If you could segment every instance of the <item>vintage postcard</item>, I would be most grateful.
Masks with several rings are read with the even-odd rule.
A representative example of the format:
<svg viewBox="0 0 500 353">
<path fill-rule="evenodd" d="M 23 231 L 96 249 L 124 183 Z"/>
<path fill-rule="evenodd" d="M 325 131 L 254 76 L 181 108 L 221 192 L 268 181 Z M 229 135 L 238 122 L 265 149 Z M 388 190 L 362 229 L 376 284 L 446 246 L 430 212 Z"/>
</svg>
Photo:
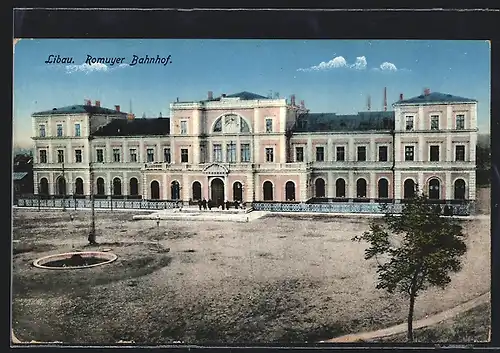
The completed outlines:
<svg viewBox="0 0 500 353">
<path fill-rule="evenodd" d="M 485 342 L 490 340 L 490 44 L 486 41 L 401 40 L 43 39 L 22 39 L 14 42 L 13 161 L 12 342 L 81 345 L 219 345 L 405 342 Z"/>
</svg>

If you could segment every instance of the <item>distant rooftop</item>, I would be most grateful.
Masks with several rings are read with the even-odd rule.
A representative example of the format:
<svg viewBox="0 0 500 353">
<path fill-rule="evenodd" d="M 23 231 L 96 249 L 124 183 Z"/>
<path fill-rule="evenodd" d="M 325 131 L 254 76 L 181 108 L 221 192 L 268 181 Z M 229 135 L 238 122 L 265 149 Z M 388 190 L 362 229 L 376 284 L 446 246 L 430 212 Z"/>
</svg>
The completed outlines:
<svg viewBox="0 0 500 353">
<path fill-rule="evenodd" d="M 136 136 L 159 135 L 169 135 L 170 131 L 170 120 L 167 116 L 162 118 L 143 118 L 130 120 L 118 119 L 112 121 L 108 124 L 99 128 L 95 133 L 94 131 L 93 136 Z"/>
<path fill-rule="evenodd" d="M 477 102 L 477 100 L 473 99 L 456 96 L 449 94 L 442 93 L 436 92 L 432 92 L 407 99 L 400 100 L 394 103 L 395 105 L 402 104 L 415 104 L 436 103 L 468 103 Z"/>
<path fill-rule="evenodd" d="M 73 105 L 71 106 L 62 107 L 58 108 L 54 108 L 51 110 L 44 111 L 33 113 L 32 116 L 60 115 L 61 114 L 76 114 L 89 113 L 94 114 L 117 115 L 121 115 L 125 116 L 127 113 L 115 110 L 93 105 Z"/>
<path fill-rule="evenodd" d="M 395 116 L 393 111 L 370 111 L 366 112 L 360 112 L 355 115 L 338 115 L 335 113 L 307 113 L 299 115 L 293 129 L 294 132 L 325 132 L 350 131 L 390 130 L 394 128 L 394 124 Z"/>
</svg>

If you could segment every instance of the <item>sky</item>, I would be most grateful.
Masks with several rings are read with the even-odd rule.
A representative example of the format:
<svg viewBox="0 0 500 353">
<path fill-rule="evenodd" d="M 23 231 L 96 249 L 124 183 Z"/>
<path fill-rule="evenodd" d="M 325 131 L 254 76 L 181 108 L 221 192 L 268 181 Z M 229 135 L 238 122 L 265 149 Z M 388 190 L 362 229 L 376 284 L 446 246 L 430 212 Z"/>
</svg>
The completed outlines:
<svg viewBox="0 0 500 353">
<path fill-rule="evenodd" d="M 312 112 L 334 112 L 340 114 L 351 114 L 367 110 L 367 97 L 371 96 L 371 110 L 383 110 L 384 87 L 387 88 L 388 110 L 402 92 L 405 98 L 419 96 L 426 87 L 435 92 L 446 93 L 478 100 L 478 124 L 481 133 L 488 133 L 490 128 L 490 47 L 488 41 L 327 40 L 228 40 L 156 39 L 22 39 L 14 45 L 14 101 L 13 118 L 14 146 L 31 147 L 31 113 L 83 103 L 85 99 L 100 100 L 102 107 L 112 108 L 119 104 L 122 111 L 132 111 L 137 117 L 150 117 L 169 116 L 169 104 L 177 99 L 181 101 L 193 101 L 206 99 L 208 91 L 213 91 L 214 96 L 247 91 L 266 96 L 270 93 L 286 99 L 295 93 L 297 102 L 304 100 L 307 108 Z M 133 64 L 134 54 L 139 58 L 148 57 L 169 59 L 167 64 Z M 86 62 L 89 57 L 124 58 L 121 63 L 95 64 Z M 50 55 L 73 59 L 72 63 L 46 63 Z"/>
</svg>

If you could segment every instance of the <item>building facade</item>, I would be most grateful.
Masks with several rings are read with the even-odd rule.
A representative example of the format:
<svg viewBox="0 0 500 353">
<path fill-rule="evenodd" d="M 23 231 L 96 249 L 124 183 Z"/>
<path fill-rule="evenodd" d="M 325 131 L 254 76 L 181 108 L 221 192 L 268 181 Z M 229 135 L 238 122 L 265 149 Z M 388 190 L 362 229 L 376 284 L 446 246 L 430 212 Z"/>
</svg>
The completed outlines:
<svg viewBox="0 0 500 353">
<path fill-rule="evenodd" d="M 435 201 L 475 202 L 475 153 L 477 134 L 477 100 L 427 91 L 419 96 L 394 102 L 392 111 L 361 112 L 356 115 L 339 115 L 332 113 L 312 113 L 302 104 L 296 104 L 294 95 L 290 100 L 268 98 L 247 92 L 213 98 L 211 92 L 206 100 L 170 103 L 170 118 L 137 119 L 132 115 L 121 112 L 118 105 L 113 109 L 100 108 L 100 102 L 61 108 L 33 114 L 33 138 L 36 150 L 34 165 L 35 194 L 83 197 L 92 193 L 100 197 L 129 198 L 193 201 L 205 198 L 220 203 L 225 201 L 262 202 L 322 202 L 342 200 L 352 202 L 399 201 L 412 196 L 417 186 Z"/>
</svg>

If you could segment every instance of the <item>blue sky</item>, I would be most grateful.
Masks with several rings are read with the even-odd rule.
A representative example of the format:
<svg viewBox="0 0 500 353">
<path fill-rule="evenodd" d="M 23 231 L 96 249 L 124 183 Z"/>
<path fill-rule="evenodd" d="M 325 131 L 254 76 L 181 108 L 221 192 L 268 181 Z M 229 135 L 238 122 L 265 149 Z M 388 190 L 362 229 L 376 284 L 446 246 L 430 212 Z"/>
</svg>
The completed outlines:
<svg viewBox="0 0 500 353">
<path fill-rule="evenodd" d="M 489 132 L 490 120 L 490 47 L 488 41 L 322 40 L 145 40 L 49 39 L 33 40 L 23 39 L 14 46 L 14 144 L 23 146 L 30 145 L 31 113 L 74 104 L 84 104 L 84 99 L 101 100 L 101 106 L 112 108 L 119 104 L 123 111 L 128 111 L 132 100 L 132 111 L 138 116 L 156 117 L 169 115 L 168 106 L 178 97 L 180 101 L 205 99 L 208 91 L 213 91 L 215 96 L 243 91 L 249 91 L 266 96 L 271 91 L 285 97 L 295 94 L 313 112 L 332 112 L 348 114 L 366 110 L 367 96 L 371 96 L 372 110 L 383 110 L 383 90 L 387 87 L 388 104 L 397 101 L 401 92 L 407 98 L 419 95 L 427 87 L 434 91 L 478 99 L 478 120 L 481 133 Z M 134 56 L 165 57 L 171 56 L 171 64 L 116 65 L 84 65 L 88 54 L 94 57 L 125 57 L 124 63 L 129 64 Z M 74 64 L 45 64 L 50 54 L 74 58 Z"/>
</svg>

